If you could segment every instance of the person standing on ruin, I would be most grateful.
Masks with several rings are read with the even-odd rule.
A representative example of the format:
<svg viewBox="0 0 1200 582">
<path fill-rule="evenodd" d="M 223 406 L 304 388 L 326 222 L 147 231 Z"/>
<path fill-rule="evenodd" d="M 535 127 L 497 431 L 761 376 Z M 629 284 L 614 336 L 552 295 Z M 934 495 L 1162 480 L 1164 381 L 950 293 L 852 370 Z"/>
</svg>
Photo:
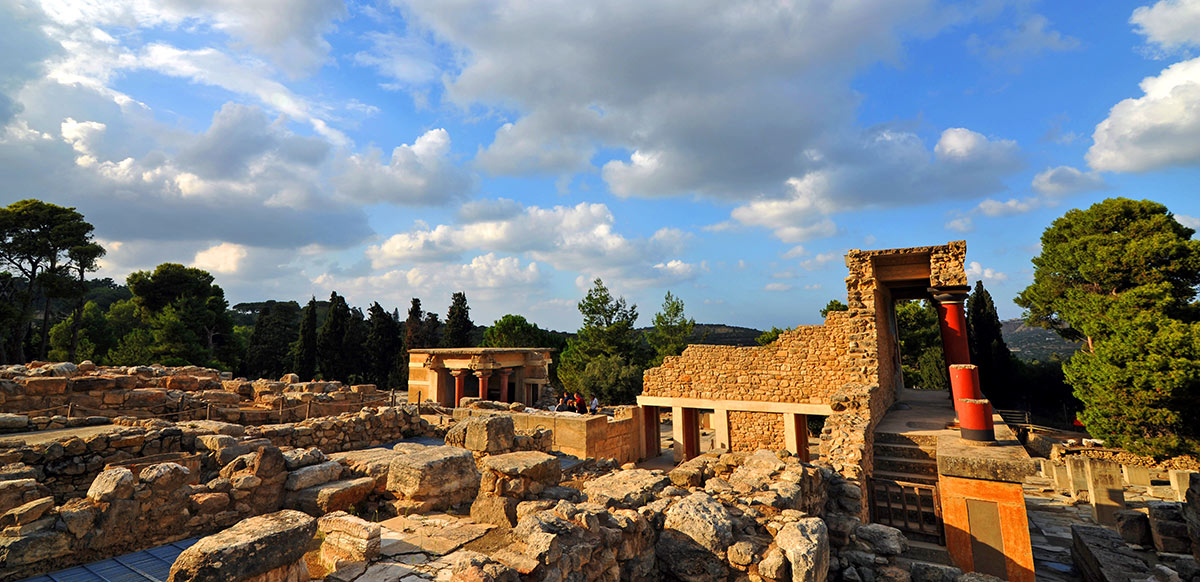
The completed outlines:
<svg viewBox="0 0 1200 582">
<path fill-rule="evenodd" d="M 587 414 L 587 406 L 580 392 L 576 392 L 574 399 L 574 409 L 577 413 L 582 414 Z"/>
<path fill-rule="evenodd" d="M 589 412 L 592 414 L 598 414 L 598 410 L 600 406 L 600 403 L 597 396 L 594 394 L 589 406 Z"/>
</svg>

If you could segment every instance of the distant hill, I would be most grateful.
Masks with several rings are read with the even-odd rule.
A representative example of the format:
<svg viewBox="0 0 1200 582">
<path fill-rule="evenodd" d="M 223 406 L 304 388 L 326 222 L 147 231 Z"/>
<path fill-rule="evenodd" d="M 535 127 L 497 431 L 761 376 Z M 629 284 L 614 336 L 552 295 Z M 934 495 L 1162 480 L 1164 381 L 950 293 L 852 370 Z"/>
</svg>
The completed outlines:
<svg viewBox="0 0 1200 582">
<path fill-rule="evenodd" d="M 1047 361 L 1056 354 L 1063 360 L 1068 359 L 1079 347 L 1080 343 L 1067 341 L 1052 331 L 1044 328 L 1027 326 L 1022 319 L 1009 319 L 1001 322 L 1003 337 L 1012 354 L 1021 360 L 1028 361 L 1036 360 Z"/>
<path fill-rule="evenodd" d="M 712 345 L 753 346 L 759 345 L 754 341 L 763 331 L 751 328 L 719 324 L 712 324 L 696 323 L 690 342 Z"/>
</svg>

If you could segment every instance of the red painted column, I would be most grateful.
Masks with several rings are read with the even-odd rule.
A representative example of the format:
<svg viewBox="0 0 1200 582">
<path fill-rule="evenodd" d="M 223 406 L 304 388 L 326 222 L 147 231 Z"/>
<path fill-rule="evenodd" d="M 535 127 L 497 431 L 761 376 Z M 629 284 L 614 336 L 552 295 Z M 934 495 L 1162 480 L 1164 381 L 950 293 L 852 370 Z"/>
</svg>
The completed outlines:
<svg viewBox="0 0 1200 582">
<path fill-rule="evenodd" d="M 699 438 L 700 436 L 697 409 L 684 408 L 682 417 L 683 435 L 684 461 L 697 457 L 700 453 L 700 447 Z"/>
<path fill-rule="evenodd" d="M 461 400 L 465 395 L 465 376 L 463 370 L 451 370 L 450 372 L 455 380 L 455 388 L 454 407 L 458 407 Z"/>
<path fill-rule="evenodd" d="M 483 400 L 487 400 L 488 390 L 488 379 L 492 372 L 488 370 L 475 371 L 476 376 L 479 380 L 478 397 Z"/>
<path fill-rule="evenodd" d="M 951 387 L 951 393 L 955 410 L 960 423 L 963 422 L 965 407 L 960 403 L 964 400 L 974 400 L 984 398 L 980 390 L 978 371 L 977 366 L 970 364 L 953 364 L 949 368 Z"/>
<path fill-rule="evenodd" d="M 933 301 L 939 317 L 939 324 L 946 361 L 948 365 L 961 364 L 969 364 L 970 360 L 964 304 L 967 294 L 966 290 L 943 290 L 933 289 Z"/>
<path fill-rule="evenodd" d="M 661 432 L 659 417 L 659 409 L 655 406 L 642 406 L 643 418 L 643 433 L 645 453 L 645 458 L 657 458 L 661 453 Z"/>
<path fill-rule="evenodd" d="M 500 401 L 504 403 L 509 403 L 509 397 L 508 384 L 509 378 L 513 370 L 503 369 L 499 371 L 500 379 Z"/>
</svg>

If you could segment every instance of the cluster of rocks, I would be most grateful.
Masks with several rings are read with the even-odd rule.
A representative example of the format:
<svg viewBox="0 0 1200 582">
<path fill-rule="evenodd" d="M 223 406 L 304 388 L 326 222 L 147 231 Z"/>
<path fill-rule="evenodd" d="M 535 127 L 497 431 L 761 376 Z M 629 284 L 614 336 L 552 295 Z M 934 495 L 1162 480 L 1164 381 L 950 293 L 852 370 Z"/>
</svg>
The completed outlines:
<svg viewBox="0 0 1200 582">
<path fill-rule="evenodd" d="M 539 428 L 528 431 L 515 431 L 513 418 L 508 415 L 488 415 L 486 416 L 468 416 L 453 425 L 445 434 L 444 438 L 447 445 L 462 447 L 472 451 L 477 457 L 514 451 L 550 451 L 553 444 L 553 435 L 551 430 Z"/>
<path fill-rule="evenodd" d="M 72 427 L 100 423 L 101 419 L 119 414 L 149 415 L 168 414 L 176 420 L 208 418 L 244 424 L 292 421 L 348 411 L 382 398 L 373 384 L 344 386 L 341 382 L 303 382 L 294 374 L 288 374 L 278 380 L 260 380 L 233 379 L 228 372 L 194 366 L 173 367 L 153 366 L 109 367 L 85 361 L 78 365 L 68 362 L 32 362 L 28 364 L 0 367 L 0 407 L 13 415 L 0 416 L 0 433 Z"/>
</svg>

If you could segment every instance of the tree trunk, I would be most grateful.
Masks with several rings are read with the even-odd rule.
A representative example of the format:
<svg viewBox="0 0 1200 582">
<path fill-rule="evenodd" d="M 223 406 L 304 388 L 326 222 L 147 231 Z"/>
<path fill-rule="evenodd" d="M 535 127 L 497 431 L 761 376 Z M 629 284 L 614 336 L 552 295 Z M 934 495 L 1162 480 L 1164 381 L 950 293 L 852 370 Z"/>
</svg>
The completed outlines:
<svg viewBox="0 0 1200 582">
<path fill-rule="evenodd" d="M 45 293 L 45 297 L 43 307 L 42 325 L 39 352 L 39 358 L 44 361 L 47 360 L 50 307 L 51 299 L 48 293 Z"/>
<path fill-rule="evenodd" d="M 71 329 L 71 341 L 68 353 L 68 359 L 74 363 L 76 358 L 79 331 L 81 326 L 82 313 L 86 296 L 85 278 L 84 280 L 85 270 L 81 264 L 79 269 L 80 297 L 77 303 Z"/>
</svg>

